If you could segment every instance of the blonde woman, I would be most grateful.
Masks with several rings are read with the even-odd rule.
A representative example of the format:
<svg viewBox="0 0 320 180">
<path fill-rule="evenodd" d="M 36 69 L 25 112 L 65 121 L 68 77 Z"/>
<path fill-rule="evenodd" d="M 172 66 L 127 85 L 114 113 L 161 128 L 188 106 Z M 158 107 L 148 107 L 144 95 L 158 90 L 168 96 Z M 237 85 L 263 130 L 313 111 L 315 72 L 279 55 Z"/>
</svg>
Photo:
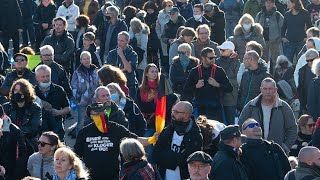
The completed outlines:
<svg viewBox="0 0 320 180">
<path fill-rule="evenodd" d="M 83 167 L 83 165 L 81 161 L 77 156 L 70 148 L 66 147 L 62 147 L 57 150 L 54 155 L 54 167 L 55 173 L 52 178 L 52 180 L 85 180 L 89 178 L 89 174 L 87 170 Z"/>
</svg>

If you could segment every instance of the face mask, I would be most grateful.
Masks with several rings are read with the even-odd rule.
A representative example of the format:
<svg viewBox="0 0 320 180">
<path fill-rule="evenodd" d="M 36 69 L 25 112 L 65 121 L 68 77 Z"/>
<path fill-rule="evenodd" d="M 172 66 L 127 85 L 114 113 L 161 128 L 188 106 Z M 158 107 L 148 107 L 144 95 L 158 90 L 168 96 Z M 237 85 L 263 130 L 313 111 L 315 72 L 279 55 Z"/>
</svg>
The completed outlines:
<svg viewBox="0 0 320 180">
<path fill-rule="evenodd" d="M 22 70 L 16 70 L 16 72 L 19 77 L 23 76 L 25 69 L 24 67 Z"/>
<path fill-rule="evenodd" d="M 252 25 L 253 24 L 243 24 L 243 29 L 247 31 L 251 29 Z"/>
<path fill-rule="evenodd" d="M 179 54 L 179 57 L 180 61 L 188 61 L 189 59 L 187 55 L 185 54 Z"/>
<path fill-rule="evenodd" d="M 41 82 L 40 81 L 39 86 L 42 88 L 48 88 L 50 86 L 51 82 L 50 81 L 45 83 Z"/>
<path fill-rule="evenodd" d="M 192 16 L 196 19 L 194 20 L 199 20 L 201 17 L 201 15 L 194 15 Z"/>
<path fill-rule="evenodd" d="M 114 93 L 110 95 L 111 100 L 114 101 L 114 102 L 119 100 L 119 97 L 118 93 Z"/>
<path fill-rule="evenodd" d="M 106 20 L 108 21 L 112 18 L 110 16 L 105 16 Z"/>
<path fill-rule="evenodd" d="M 16 94 L 13 94 L 12 100 L 15 102 L 19 103 L 24 101 L 25 100 L 24 95 L 23 95 L 19 93 L 14 93 Z"/>
<path fill-rule="evenodd" d="M 172 7 L 165 7 L 165 11 L 168 12 L 174 7 L 170 6 Z"/>
<path fill-rule="evenodd" d="M 189 124 L 189 120 L 188 122 L 184 122 L 178 121 L 173 117 L 172 116 L 172 121 L 171 121 L 174 128 L 178 135 L 180 135 L 180 136 L 185 134 L 186 132 L 186 130 Z"/>
</svg>

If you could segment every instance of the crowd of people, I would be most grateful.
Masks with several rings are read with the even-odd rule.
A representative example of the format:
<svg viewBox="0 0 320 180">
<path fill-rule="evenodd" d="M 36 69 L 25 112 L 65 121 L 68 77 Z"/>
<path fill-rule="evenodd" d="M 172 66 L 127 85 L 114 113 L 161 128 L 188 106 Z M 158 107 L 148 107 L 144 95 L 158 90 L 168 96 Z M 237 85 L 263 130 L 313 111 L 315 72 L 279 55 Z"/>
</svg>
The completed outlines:
<svg viewBox="0 0 320 180">
<path fill-rule="evenodd" d="M 201 180 L 293 180 L 320 179 L 320 51 L 320 0 L 205 0 L 16 0 L 2 0 L 0 10 L 0 180 L 87 180 L 137 180 L 178 180 L 182 179 Z M 65 122 L 76 117 L 76 126 L 69 134 L 65 134 Z M 33 67 L 29 66 L 32 57 L 39 57 L 40 61 Z M 75 146 L 65 143 L 65 136 L 75 139 Z"/>
</svg>

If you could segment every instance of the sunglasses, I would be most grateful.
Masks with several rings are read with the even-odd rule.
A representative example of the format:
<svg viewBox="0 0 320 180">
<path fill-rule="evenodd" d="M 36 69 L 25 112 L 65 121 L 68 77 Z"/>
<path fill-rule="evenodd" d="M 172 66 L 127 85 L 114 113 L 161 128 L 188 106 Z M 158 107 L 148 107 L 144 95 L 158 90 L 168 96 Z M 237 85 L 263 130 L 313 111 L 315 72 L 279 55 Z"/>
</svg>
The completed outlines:
<svg viewBox="0 0 320 180">
<path fill-rule="evenodd" d="M 245 127 L 243 130 L 247 129 L 249 127 L 250 128 L 254 128 L 256 125 L 256 127 L 260 127 L 260 125 L 257 121 L 257 123 L 251 123 L 246 126 Z"/>
<path fill-rule="evenodd" d="M 53 146 L 52 145 L 52 144 L 40 141 L 37 141 L 37 145 L 41 145 L 39 146 L 44 147 L 47 145 Z"/>
<path fill-rule="evenodd" d="M 186 53 L 187 52 L 179 51 L 178 50 L 178 54 L 181 55 L 185 55 Z"/>
<path fill-rule="evenodd" d="M 207 55 L 207 58 L 211 60 L 216 59 L 216 56 L 208 57 Z"/>
<path fill-rule="evenodd" d="M 313 124 L 305 124 L 310 128 L 311 128 L 315 126 L 315 123 L 311 123 Z"/>
<path fill-rule="evenodd" d="M 309 59 L 305 60 L 308 62 L 312 62 L 316 59 L 314 58 L 313 59 Z"/>
</svg>

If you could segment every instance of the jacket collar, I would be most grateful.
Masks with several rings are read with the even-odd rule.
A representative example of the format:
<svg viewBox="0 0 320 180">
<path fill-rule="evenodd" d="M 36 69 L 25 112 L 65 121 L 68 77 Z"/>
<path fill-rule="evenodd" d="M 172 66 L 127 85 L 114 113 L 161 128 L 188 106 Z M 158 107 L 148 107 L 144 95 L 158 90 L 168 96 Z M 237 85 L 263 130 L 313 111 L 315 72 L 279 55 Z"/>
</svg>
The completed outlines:
<svg viewBox="0 0 320 180">
<path fill-rule="evenodd" d="M 259 95 L 250 101 L 250 105 L 253 106 L 261 106 L 261 104 L 262 94 L 260 93 Z M 275 108 L 282 106 L 283 106 L 283 102 L 281 101 L 280 100 L 279 95 L 277 94 L 275 99 L 276 99 L 274 104 L 273 105 L 274 109 Z"/>
</svg>

